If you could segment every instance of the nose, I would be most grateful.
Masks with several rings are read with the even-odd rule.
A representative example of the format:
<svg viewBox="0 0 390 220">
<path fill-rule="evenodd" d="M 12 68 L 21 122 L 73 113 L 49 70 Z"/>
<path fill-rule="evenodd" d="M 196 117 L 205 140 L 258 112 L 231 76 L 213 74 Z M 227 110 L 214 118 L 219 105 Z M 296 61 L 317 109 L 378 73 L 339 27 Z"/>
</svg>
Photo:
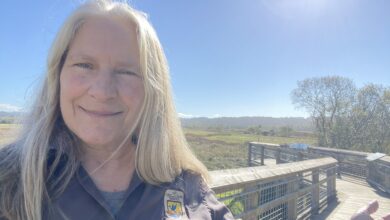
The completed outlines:
<svg viewBox="0 0 390 220">
<path fill-rule="evenodd" d="M 89 89 L 88 90 L 88 94 L 95 99 L 99 101 L 105 101 L 116 97 L 117 95 L 117 90 L 115 80 L 113 76 L 110 71 L 99 71 L 94 78 L 92 83 Z"/>
</svg>

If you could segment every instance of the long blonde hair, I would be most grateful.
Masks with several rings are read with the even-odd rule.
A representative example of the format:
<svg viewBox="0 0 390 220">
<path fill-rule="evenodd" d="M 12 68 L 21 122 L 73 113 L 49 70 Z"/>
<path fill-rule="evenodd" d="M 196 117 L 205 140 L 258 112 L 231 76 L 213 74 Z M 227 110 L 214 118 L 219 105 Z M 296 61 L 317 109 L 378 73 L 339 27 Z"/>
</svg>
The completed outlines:
<svg viewBox="0 0 390 220">
<path fill-rule="evenodd" d="M 52 190 L 55 195 L 60 195 L 66 187 L 79 165 L 80 152 L 78 148 L 80 141 L 66 126 L 62 118 L 59 105 L 60 87 L 59 79 L 62 66 L 66 57 L 68 48 L 78 29 L 84 20 L 94 15 L 114 16 L 136 24 L 140 53 L 141 69 L 144 79 L 145 96 L 143 108 L 139 117 L 139 134 L 136 155 L 136 171 L 147 183 L 156 184 L 170 182 L 184 170 L 190 170 L 208 179 L 207 169 L 193 154 L 189 148 L 184 136 L 173 101 L 170 82 L 168 65 L 162 47 L 156 34 L 145 14 L 134 9 L 125 3 L 102 0 L 88 2 L 82 5 L 71 14 L 60 29 L 48 55 L 47 70 L 45 79 L 28 116 L 23 124 L 23 129 L 18 139 L 12 144 L 3 148 L 0 152 L 0 212 L 5 218 L 19 220 L 40 220 L 46 203 L 50 203 L 48 191 Z M 54 182 L 46 183 L 51 176 L 65 153 L 68 159 L 63 168 L 60 176 Z M 48 168 L 48 153 L 51 146 L 55 146 L 57 152 L 50 167 Z"/>
</svg>

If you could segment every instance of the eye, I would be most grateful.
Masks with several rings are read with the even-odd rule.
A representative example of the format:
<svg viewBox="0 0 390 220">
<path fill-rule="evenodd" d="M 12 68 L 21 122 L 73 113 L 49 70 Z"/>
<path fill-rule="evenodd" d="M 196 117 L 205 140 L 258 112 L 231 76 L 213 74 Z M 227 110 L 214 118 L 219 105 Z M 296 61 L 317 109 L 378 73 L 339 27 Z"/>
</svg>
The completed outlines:
<svg viewBox="0 0 390 220">
<path fill-rule="evenodd" d="M 92 64 L 88 63 L 78 63 L 74 64 L 74 66 L 84 69 L 92 69 L 93 68 Z"/>
<path fill-rule="evenodd" d="M 115 71 L 116 73 L 126 75 L 133 75 L 137 76 L 139 74 L 134 73 L 136 72 L 125 70 L 119 70 Z"/>
</svg>

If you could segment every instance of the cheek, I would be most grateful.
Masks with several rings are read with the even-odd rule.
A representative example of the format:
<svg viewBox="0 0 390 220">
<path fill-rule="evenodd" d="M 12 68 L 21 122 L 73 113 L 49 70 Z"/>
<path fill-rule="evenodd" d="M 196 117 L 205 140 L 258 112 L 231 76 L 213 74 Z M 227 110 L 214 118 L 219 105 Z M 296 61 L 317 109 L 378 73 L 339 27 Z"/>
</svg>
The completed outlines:
<svg viewBox="0 0 390 220">
<path fill-rule="evenodd" d="M 60 86 L 61 96 L 67 97 L 69 98 L 77 96 L 83 93 L 84 89 L 85 91 L 87 87 L 87 80 L 85 77 L 77 75 L 73 75 L 65 72 L 61 74 L 60 79 Z"/>
<path fill-rule="evenodd" d="M 145 95 L 144 88 L 142 80 L 138 79 L 134 80 L 132 80 L 128 82 L 123 81 L 120 86 L 120 91 L 121 95 L 125 101 L 128 106 L 133 108 L 135 107 L 139 107 L 142 105 L 144 98 Z"/>
<path fill-rule="evenodd" d="M 60 107 L 63 114 L 68 114 L 72 111 L 73 112 L 72 102 L 77 98 L 81 96 L 86 90 L 87 86 L 85 77 L 76 76 L 68 73 L 66 72 L 62 72 L 60 78 Z"/>
</svg>

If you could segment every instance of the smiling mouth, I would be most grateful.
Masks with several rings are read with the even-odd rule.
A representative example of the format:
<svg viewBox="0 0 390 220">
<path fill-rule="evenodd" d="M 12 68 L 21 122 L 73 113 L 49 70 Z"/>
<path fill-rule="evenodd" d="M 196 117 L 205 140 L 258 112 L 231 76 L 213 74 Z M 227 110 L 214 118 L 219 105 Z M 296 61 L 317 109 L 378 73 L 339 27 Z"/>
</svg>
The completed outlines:
<svg viewBox="0 0 390 220">
<path fill-rule="evenodd" d="M 104 111 L 100 111 L 88 110 L 80 106 L 79 107 L 81 110 L 89 115 L 97 117 L 109 117 L 118 115 L 122 113 L 123 112 L 116 112 Z"/>
</svg>

